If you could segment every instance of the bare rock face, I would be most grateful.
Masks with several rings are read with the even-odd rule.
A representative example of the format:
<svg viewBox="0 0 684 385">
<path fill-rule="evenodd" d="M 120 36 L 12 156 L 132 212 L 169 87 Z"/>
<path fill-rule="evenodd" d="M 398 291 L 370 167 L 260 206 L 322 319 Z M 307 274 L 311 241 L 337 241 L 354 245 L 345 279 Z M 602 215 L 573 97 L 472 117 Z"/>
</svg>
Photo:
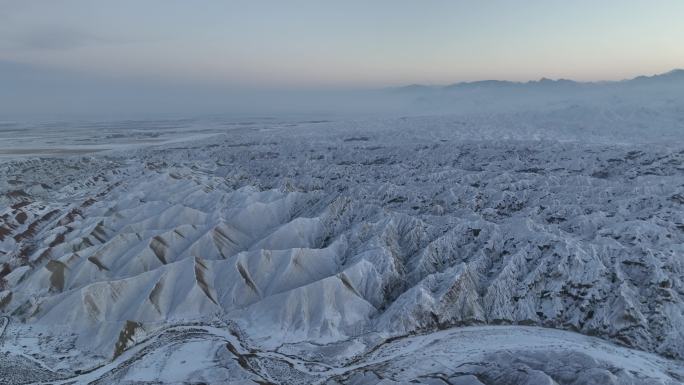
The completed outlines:
<svg viewBox="0 0 684 385">
<path fill-rule="evenodd" d="M 160 365 L 140 361 L 145 354 L 173 357 L 173 346 L 192 350 L 193 339 L 170 337 L 170 327 L 229 325 L 233 337 L 198 330 L 199 352 L 214 357 L 236 357 L 241 364 L 226 371 L 204 368 L 214 374 L 204 379 L 198 373 L 183 373 L 184 378 L 201 381 L 231 378 L 279 383 L 284 378 L 344 384 L 436 383 L 465 384 L 673 384 L 681 380 L 675 360 L 684 360 L 684 147 L 677 143 L 642 145 L 538 139 L 537 132 L 509 131 L 519 136 L 503 140 L 473 127 L 497 127 L 505 132 L 506 121 L 522 117 L 421 118 L 357 123 L 307 123 L 295 128 L 275 125 L 269 130 L 239 130 L 179 149 L 165 146 L 84 158 L 13 160 L 0 166 L 0 312 L 12 321 L 4 338 L 21 347 L 25 339 L 41 336 L 38 345 L 6 350 L 8 354 L 40 352 L 47 376 L 68 377 L 99 362 L 111 362 L 112 378 L 133 383 L 144 367 L 161 374 Z M 400 376 L 391 351 L 404 351 L 403 339 L 434 341 L 428 336 L 450 328 L 480 326 L 485 340 L 494 326 L 525 339 L 524 325 L 577 332 L 558 336 L 535 328 L 551 344 L 533 349 L 485 349 L 463 369 L 448 365 L 443 373 L 423 366 Z M 607 357 L 621 349 L 604 341 L 625 346 L 659 363 L 632 370 L 622 361 L 584 353 L 580 347 L 600 343 Z M 527 116 L 533 127 L 552 117 Z M 439 362 L 439 353 L 425 351 L 424 360 Z M 453 346 L 440 340 L 448 360 Z M 561 347 L 551 346 L 556 336 Z"/>
</svg>

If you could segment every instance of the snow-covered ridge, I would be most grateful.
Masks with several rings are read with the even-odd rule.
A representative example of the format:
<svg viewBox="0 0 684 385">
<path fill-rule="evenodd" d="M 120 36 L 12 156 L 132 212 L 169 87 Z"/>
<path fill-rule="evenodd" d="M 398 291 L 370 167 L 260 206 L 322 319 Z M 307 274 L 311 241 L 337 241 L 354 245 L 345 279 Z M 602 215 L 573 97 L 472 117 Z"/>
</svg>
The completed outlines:
<svg viewBox="0 0 684 385">
<path fill-rule="evenodd" d="M 676 361 L 684 358 L 683 278 L 684 230 L 684 145 L 678 140 L 678 109 L 655 111 L 572 111 L 358 121 L 242 128 L 211 139 L 86 157 L 17 160 L 4 163 L 0 172 L 0 312 L 12 319 L 4 338 L 15 355 L 25 340 L 43 332 L 37 351 L 43 363 L 63 376 L 130 354 L 136 345 L 175 324 L 230 322 L 241 342 L 260 352 L 275 352 L 336 367 L 373 358 L 375 348 L 391 338 L 467 325 L 530 325 L 569 330 L 655 354 L 672 369 L 651 371 L 647 376 L 663 382 L 680 380 Z M 643 138 L 638 126 L 655 118 L 659 126 Z M 498 359 L 505 373 L 509 359 L 489 350 L 482 360 Z M 198 336 L 213 354 L 226 344 Z M 625 379 L 603 362 L 586 366 Z M 541 358 L 529 352 L 524 365 L 555 377 L 534 365 Z M 614 127 L 616 120 L 629 115 L 623 129 Z M 334 381 L 357 381 L 347 373 Z M 488 375 L 471 368 L 484 384 Z M 374 372 L 395 373 L 391 365 Z M 606 143 L 615 136 L 622 144 Z"/>
</svg>

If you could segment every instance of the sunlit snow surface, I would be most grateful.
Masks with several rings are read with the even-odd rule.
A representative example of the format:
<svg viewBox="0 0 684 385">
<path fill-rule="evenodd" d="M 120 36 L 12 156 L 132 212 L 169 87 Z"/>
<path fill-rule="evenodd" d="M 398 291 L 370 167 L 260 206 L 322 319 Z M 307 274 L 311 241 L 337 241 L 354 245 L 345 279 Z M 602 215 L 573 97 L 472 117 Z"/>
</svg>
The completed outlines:
<svg viewBox="0 0 684 385">
<path fill-rule="evenodd" d="M 0 383 L 14 384 L 47 381 L 69 383 L 396 384 L 679 384 L 684 378 L 684 109 L 668 106 L 655 108 L 571 106 L 554 110 L 426 117 L 307 120 L 256 119 L 250 122 L 109 122 L 104 130 L 52 127 L 53 144 L 41 133 L 33 140 L 3 131 L 16 145 L 4 145 L 0 178 L 0 315 Z"/>
</svg>

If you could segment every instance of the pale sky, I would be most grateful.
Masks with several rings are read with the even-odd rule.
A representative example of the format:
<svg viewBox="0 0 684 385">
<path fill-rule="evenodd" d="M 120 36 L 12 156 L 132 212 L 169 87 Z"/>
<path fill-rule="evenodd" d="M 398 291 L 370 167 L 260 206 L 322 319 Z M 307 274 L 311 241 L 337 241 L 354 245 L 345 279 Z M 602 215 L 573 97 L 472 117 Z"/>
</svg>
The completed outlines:
<svg viewBox="0 0 684 385">
<path fill-rule="evenodd" d="M 135 79 L 182 85 L 269 88 L 306 87 L 380 87 L 415 83 L 446 84 L 460 81 L 490 79 L 529 80 L 544 77 L 583 80 L 616 80 L 644 74 L 653 74 L 684 67 L 684 0 L 375 0 L 269 0 L 221 1 L 139 0 L 0 0 L 0 63 L 71 71 L 95 77 Z"/>
</svg>

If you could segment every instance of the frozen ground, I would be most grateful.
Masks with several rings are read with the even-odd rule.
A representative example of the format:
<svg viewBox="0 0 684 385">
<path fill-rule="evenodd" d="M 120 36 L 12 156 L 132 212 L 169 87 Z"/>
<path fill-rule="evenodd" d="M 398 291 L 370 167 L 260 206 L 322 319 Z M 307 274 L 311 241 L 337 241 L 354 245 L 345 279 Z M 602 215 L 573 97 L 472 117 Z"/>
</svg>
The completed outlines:
<svg viewBox="0 0 684 385">
<path fill-rule="evenodd" d="M 0 160 L 7 160 L 37 156 L 63 156 L 87 154 L 173 143 L 205 138 L 237 128 L 265 124 L 272 126 L 301 124 L 320 117 L 290 115 L 285 117 L 246 117 L 185 119 L 137 120 L 115 121 L 94 121 L 90 120 L 76 121 L 10 121 L 0 122 Z"/>
<path fill-rule="evenodd" d="M 88 155 L 7 157 L 0 166 L 0 264 L 0 384 L 60 381 L 66 383 L 398 384 L 680 384 L 684 379 L 684 109 L 671 104 L 657 107 L 612 106 L 603 108 L 577 105 L 539 111 L 323 121 L 256 121 L 251 124 L 216 126 L 205 132 L 166 134 L 163 142 L 131 147 L 129 142 L 139 134 L 134 123 L 121 130 L 121 147 L 72 129 L 58 147 L 80 142 L 109 149 Z"/>
</svg>

